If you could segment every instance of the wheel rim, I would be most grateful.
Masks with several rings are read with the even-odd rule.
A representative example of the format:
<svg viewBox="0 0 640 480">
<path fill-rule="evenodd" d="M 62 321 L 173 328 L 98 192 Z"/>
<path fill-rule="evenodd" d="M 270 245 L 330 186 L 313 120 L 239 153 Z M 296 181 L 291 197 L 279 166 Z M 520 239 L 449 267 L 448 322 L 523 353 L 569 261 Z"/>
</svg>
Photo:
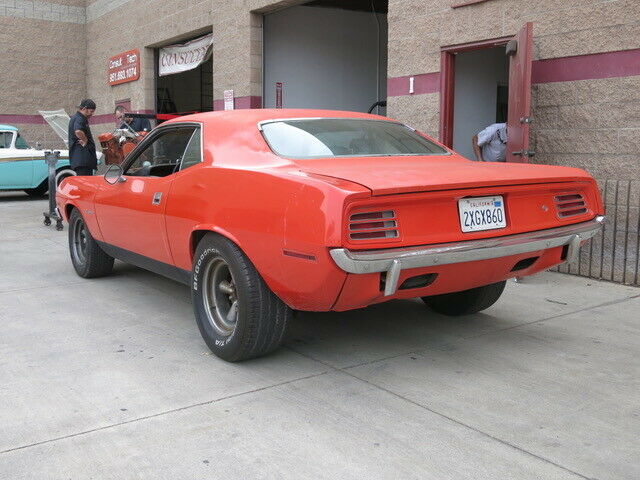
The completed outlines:
<svg viewBox="0 0 640 480">
<path fill-rule="evenodd" d="M 73 224 L 72 247 L 72 252 L 74 259 L 77 264 L 83 265 L 86 261 L 86 257 L 88 234 L 84 223 L 81 218 L 77 218 Z"/>
<path fill-rule="evenodd" d="M 239 303 L 237 298 L 235 282 L 227 264 L 225 260 L 220 257 L 217 257 L 208 263 L 205 269 L 203 277 L 203 294 L 207 318 L 212 327 L 222 336 L 231 336 L 233 333 L 237 324 Z"/>
</svg>

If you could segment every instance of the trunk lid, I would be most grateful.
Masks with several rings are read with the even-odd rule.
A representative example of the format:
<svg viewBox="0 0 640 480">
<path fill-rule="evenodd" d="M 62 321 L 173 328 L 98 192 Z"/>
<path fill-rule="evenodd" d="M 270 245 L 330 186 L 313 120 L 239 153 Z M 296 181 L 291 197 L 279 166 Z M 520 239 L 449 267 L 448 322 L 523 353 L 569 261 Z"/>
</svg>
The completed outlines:
<svg viewBox="0 0 640 480">
<path fill-rule="evenodd" d="M 494 186 L 535 184 L 585 180 L 591 178 L 585 171 L 575 168 L 543 165 L 476 162 L 468 160 L 458 154 L 443 156 L 408 156 L 331 158 L 295 161 L 303 172 L 337 178 L 360 184 L 370 189 L 374 196 Z"/>
</svg>

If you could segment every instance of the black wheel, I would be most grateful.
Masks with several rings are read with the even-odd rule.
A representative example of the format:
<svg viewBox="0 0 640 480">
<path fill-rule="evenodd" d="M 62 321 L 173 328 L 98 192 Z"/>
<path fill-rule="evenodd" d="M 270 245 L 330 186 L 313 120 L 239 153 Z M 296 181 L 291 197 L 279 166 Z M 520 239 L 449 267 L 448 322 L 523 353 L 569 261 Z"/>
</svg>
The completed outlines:
<svg viewBox="0 0 640 480">
<path fill-rule="evenodd" d="M 45 195 L 47 193 L 48 189 L 48 182 L 49 181 L 45 180 L 38 186 L 34 188 L 28 189 L 24 189 L 24 192 L 28 194 L 29 196 L 34 197 L 41 197 Z"/>
<path fill-rule="evenodd" d="M 45 226 L 50 226 L 52 222 L 51 222 L 50 218 L 46 217 L 45 218 L 43 222 Z"/>
<path fill-rule="evenodd" d="M 72 263 L 78 275 L 84 278 L 93 278 L 108 275 L 112 270 L 114 259 L 103 251 L 93 238 L 90 233 L 79 211 L 75 208 L 71 214 L 69 224 L 69 246 Z"/>
<path fill-rule="evenodd" d="M 64 228 L 62 221 L 57 221 L 56 224 L 56 230 L 58 231 L 62 231 Z"/>
<path fill-rule="evenodd" d="M 506 280 L 496 283 L 463 291 L 446 294 L 424 297 L 421 299 L 435 311 L 442 314 L 452 316 L 456 316 L 472 314 L 487 309 L 499 299 L 506 285 Z"/>
<path fill-rule="evenodd" d="M 281 342 L 293 312 L 266 285 L 251 262 L 236 245 L 225 238 L 215 234 L 208 234 L 199 242 L 194 258 L 192 278 L 192 294 L 195 316 L 201 335 L 214 354 L 225 360 L 234 362 L 264 355 L 278 348 Z"/>
</svg>

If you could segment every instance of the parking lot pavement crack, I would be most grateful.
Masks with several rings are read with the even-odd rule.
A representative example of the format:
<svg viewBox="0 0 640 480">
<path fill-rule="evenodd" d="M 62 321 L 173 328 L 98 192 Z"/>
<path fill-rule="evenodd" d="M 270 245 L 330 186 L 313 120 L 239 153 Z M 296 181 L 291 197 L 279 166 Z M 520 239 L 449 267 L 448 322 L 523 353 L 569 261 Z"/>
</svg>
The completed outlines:
<svg viewBox="0 0 640 480">
<path fill-rule="evenodd" d="M 168 410 L 128 420 L 74 433 L 15 447 L 0 451 L 0 455 L 56 442 L 72 438 L 103 431 L 131 424 L 164 416 L 196 408 L 213 404 L 263 391 L 325 375 L 332 370 L 325 370 L 325 371 L 293 379 L 262 387 L 210 400 Z"/>
<path fill-rule="evenodd" d="M 379 362 L 386 359 L 377 359 L 357 365 L 345 367 L 336 367 L 314 357 L 287 346 L 286 348 L 311 360 L 326 366 L 336 372 L 341 373 L 361 382 L 411 404 L 419 408 L 429 412 L 457 425 L 470 430 L 519 452 L 523 454 L 560 469 L 581 479 L 588 480 L 593 480 L 593 477 L 586 476 L 569 468 L 559 464 L 551 460 L 536 454 L 516 445 L 454 418 L 448 415 L 438 411 L 382 386 L 358 376 L 348 371 L 349 369 Z M 413 352 L 398 355 L 388 358 L 396 358 L 405 355 L 409 355 Z"/>
<path fill-rule="evenodd" d="M 465 337 L 461 337 L 465 340 L 473 339 L 519 328 L 552 320 L 595 309 L 623 303 L 635 299 L 640 298 L 640 294 L 634 295 L 633 296 L 601 303 L 597 305 L 587 307 L 573 311 L 563 313 L 540 319 L 490 331 L 475 335 Z"/>
</svg>

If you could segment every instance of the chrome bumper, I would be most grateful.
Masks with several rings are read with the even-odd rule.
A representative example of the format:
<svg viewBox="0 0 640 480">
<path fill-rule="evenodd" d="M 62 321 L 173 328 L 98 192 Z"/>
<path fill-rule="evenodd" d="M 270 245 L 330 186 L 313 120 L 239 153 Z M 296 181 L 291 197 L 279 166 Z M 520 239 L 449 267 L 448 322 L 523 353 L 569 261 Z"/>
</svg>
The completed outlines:
<svg viewBox="0 0 640 480">
<path fill-rule="evenodd" d="M 384 295 L 393 295 L 397 290 L 400 273 L 404 269 L 408 269 L 467 262 L 497 258 L 542 250 L 567 245 L 569 246 L 566 261 L 570 262 L 577 257 L 581 242 L 595 236 L 605 223 L 605 216 L 598 216 L 587 222 L 550 229 L 495 238 L 414 247 L 363 251 L 352 251 L 342 248 L 331 249 L 330 253 L 337 265 L 344 271 L 357 274 L 387 272 Z"/>
</svg>

